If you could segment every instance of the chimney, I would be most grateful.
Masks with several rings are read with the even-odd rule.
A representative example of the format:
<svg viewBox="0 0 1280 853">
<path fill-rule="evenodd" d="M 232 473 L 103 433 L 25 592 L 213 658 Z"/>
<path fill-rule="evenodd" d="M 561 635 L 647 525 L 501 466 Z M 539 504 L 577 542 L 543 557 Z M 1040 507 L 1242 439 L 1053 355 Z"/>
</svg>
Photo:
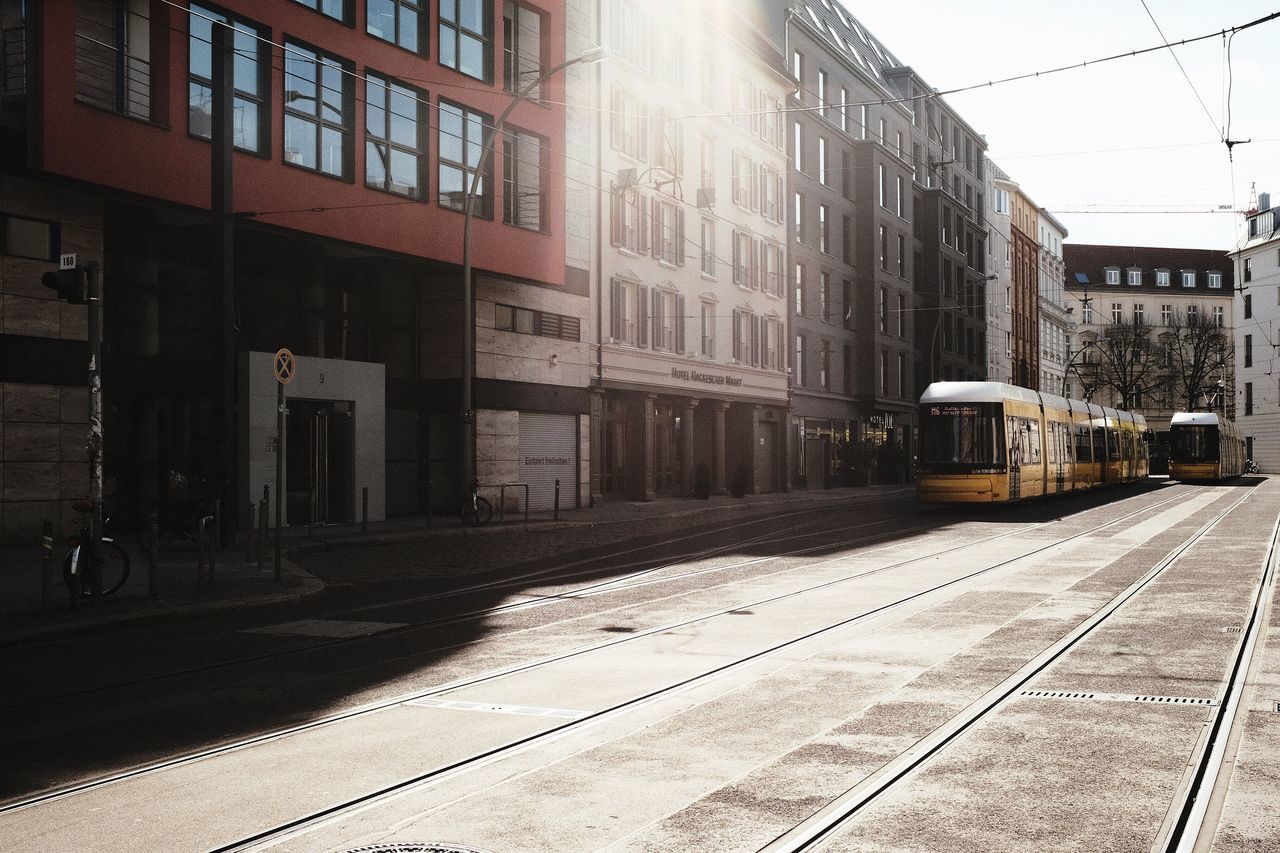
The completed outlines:
<svg viewBox="0 0 1280 853">
<path fill-rule="evenodd" d="M 1264 192 L 1259 195 L 1259 212 L 1264 212 L 1270 210 L 1270 196 L 1269 192 Z"/>
</svg>

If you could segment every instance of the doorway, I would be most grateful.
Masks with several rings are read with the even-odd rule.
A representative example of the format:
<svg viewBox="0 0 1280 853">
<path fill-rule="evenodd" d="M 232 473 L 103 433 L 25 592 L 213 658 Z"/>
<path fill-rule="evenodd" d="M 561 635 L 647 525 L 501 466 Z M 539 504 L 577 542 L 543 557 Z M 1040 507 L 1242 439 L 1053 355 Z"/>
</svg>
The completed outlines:
<svg viewBox="0 0 1280 853">
<path fill-rule="evenodd" d="M 290 525 L 344 523 L 352 521 L 353 405 L 350 401 L 323 401 L 291 400 L 287 402 L 286 448 L 287 519 Z"/>
</svg>

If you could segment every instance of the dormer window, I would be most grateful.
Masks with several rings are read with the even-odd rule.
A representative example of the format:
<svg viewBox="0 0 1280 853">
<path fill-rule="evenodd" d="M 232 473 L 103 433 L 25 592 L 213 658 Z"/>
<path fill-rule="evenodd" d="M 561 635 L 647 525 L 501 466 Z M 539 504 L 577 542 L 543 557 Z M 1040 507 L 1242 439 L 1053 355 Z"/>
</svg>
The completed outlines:
<svg viewBox="0 0 1280 853">
<path fill-rule="evenodd" d="M 1181 273 L 1182 283 L 1183 287 L 1188 288 L 1195 287 L 1196 281 L 1196 273 L 1192 270 L 1182 270 Z"/>
<path fill-rule="evenodd" d="M 1133 286 L 1139 286 L 1142 282 L 1142 272 L 1140 268 L 1129 268 L 1127 271 L 1127 284 Z"/>
<path fill-rule="evenodd" d="M 1170 271 L 1167 269 L 1159 269 L 1155 271 L 1156 279 L 1156 285 L 1160 287 L 1166 287 L 1170 286 Z"/>
<path fill-rule="evenodd" d="M 1104 269 L 1106 285 L 1118 285 L 1120 282 L 1120 269 L 1117 267 L 1108 267 Z"/>
<path fill-rule="evenodd" d="M 1217 271 L 1211 271 L 1207 273 L 1208 281 L 1208 288 L 1221 289 L 1222 285 L 1222 273 Z"/>
</svg>

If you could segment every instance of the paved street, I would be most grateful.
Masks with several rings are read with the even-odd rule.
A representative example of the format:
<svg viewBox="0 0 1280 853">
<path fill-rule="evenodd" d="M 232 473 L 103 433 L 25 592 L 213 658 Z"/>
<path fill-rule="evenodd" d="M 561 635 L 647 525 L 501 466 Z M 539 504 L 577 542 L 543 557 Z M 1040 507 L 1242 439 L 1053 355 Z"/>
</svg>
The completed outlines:
<svg viewBox="0 0 1280 853">
<path fill-rule="evenodd" d="M 6 646 L 3 746 L 6 757 L 0 848 L 15 850 L 224 849 L 347 850 L 373 843 L 444 842 L 487 850 L 753 850 L 762 849 L 917 850 L 1157 850 L 1178 831 L 1180 801 L 1247 626 L 1280 509 L 1280 485 L 1259 479 L 1225 487 L 1160 482 L 1116 493 L 972 513 L 919 507 L 904 489 L 711 508 L 609 523 L 294 551 L 294 561 L 325 583 L 324 594 L 293 606 L 214 613 L 204 618 L 105 628 L 91 639 L 47 637 Z M 1204 850 L 1277 850 L 1280 816 L 1274 801 L 1280 674 L 1274 609 L 1263 627 L 1223 777 L 1212 784 Z"/>
</svg>

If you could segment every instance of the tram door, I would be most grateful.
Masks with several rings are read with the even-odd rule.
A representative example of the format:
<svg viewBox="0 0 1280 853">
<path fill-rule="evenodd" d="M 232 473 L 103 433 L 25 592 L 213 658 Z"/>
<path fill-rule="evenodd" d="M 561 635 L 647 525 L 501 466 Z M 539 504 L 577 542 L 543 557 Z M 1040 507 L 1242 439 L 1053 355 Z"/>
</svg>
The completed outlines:
<svg viewBox="0 0 1280 853">
<path fill-rule="evenodd" d="M 1015 501 L 1020 499 L 1021 481 L 1021 466 L 1023 450 L 1023 436 L 1017 418 L 1009 417 L 1008 422 L 1009 448 L 1009 501 Z"/>
<path fill-rule="evenodd" d="M 295 400 L 287 403 L 286 448 L 286 470 L 287 520 L 291 524 L 351 522 L 351 496 L 353 440 L 352 403 L 342 401 L 317 401 Z"/>
</svg>

